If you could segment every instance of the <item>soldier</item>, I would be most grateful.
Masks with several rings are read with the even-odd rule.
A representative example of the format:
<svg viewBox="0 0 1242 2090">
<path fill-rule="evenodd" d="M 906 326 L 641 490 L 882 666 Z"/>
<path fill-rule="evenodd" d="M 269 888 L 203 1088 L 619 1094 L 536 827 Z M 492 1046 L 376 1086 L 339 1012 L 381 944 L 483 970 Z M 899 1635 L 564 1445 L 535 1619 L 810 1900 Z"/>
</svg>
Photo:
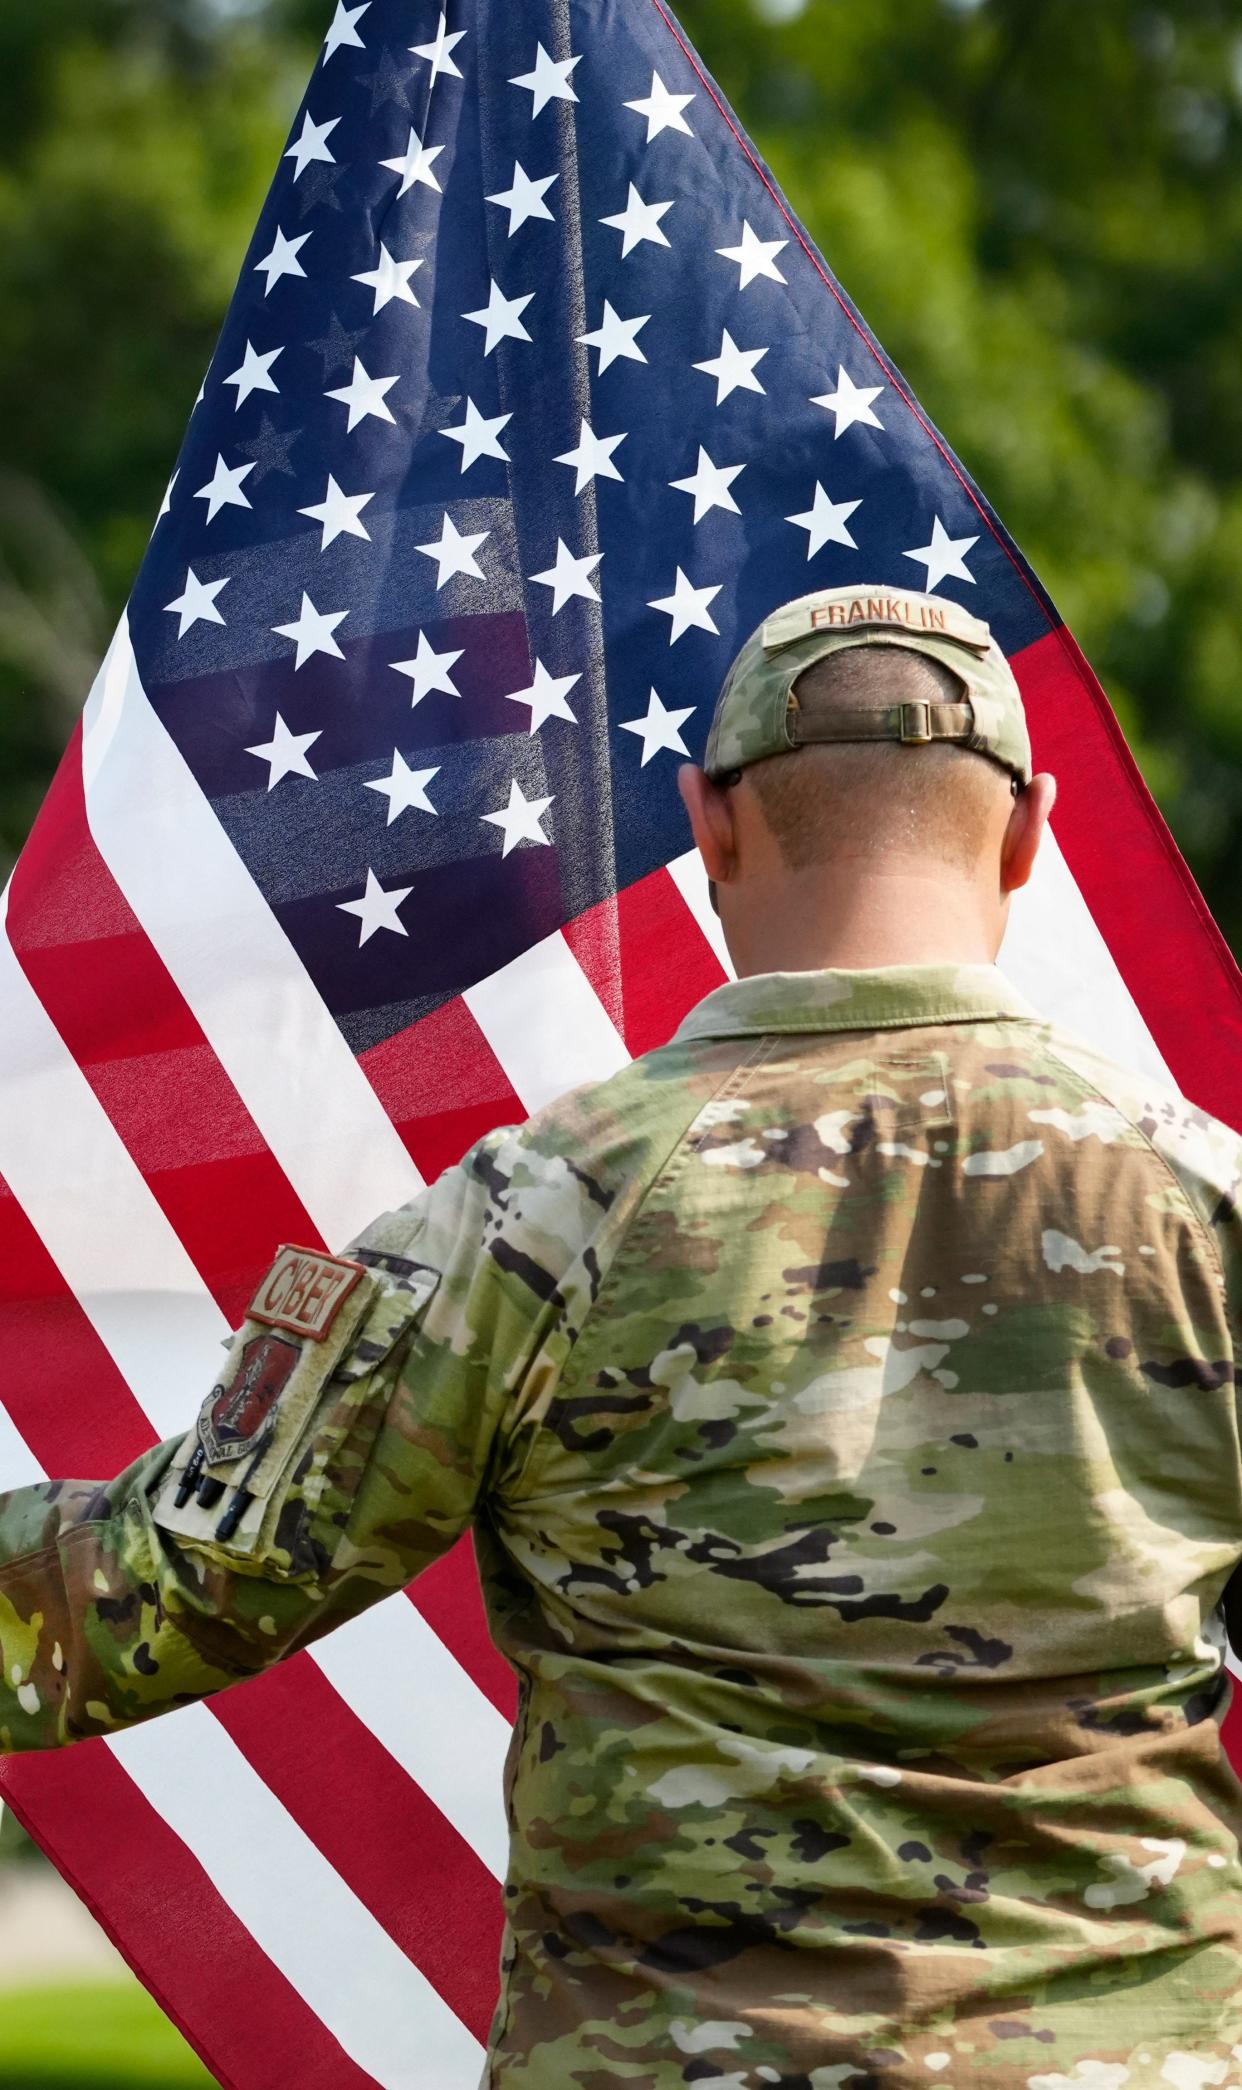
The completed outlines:
<svg viewBox="0 0 1242 2090">
<path fill-rule="evenodd" d="M 722 693 L 702 770 L 684 768 L 680 784 L 739 977 L 704 998 L 665 1047 L 482 1141 L 409 1207 L 381 1218 L 341 1257 L 282 1249 L 193 1428 L 106 1484 L 60 1482 L 0 1499 L 0 1744 L 21 1751 L 111 1732 L 259 1672 L 407 1582 L 473 1524 L 493 1635 L 521 1682 L 505 1784 L 512 1830 L 500 1996 L 483 2081 L 497 2090 L 711 2083 L 725 2090 L 905 2090 L 932 2082 L 1000 2090 L 1199 2090 L 1242 2062 L 1242 1792 L 1219 1742 L 1230 1693 L 1220 1599 L 1242 1549 L 1234 1326 L 1242 1285 L 1238 1138 L 1222 1123 L 1044 1018 L 996 966 L 1012 894 L 1028 880 L 1056 787 L 1032 768 L 1019 690 L 986 625 L 948 601 L 867 587 L 799 599 L 745 645 Z"/>
</svg>

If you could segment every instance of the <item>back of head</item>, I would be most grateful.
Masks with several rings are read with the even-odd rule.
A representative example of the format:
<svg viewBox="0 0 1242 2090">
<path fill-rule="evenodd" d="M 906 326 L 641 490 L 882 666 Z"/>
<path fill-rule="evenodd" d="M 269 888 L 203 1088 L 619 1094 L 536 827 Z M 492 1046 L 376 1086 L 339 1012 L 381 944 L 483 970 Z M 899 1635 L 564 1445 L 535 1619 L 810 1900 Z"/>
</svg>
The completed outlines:
<svg viewBox="0 0 1242 2090">
<path fill-rule="evenodd" d="M 877 860 L 897 855 L 926 860 L 929 870 L 970 875 L 986 870 L 997 859 L 1013 802 L 1009 779 L 998 763 L 963 745 L 940 740 L 930 745 L 906 746 L 896 739 L 807 745 L 751 763 L 744 772 L 784 862 L 793 870 L 850 859 Z M 807 667 L 794 686 L 801 720 L 809 727 L 817 717 L 845 710 L 874 711 L 921 699 L 936 704 L 961 702 L 965 686 L 952 671 L 925 653 L 891 643 L 862 644 L 837 651 Z"/>
</svg>

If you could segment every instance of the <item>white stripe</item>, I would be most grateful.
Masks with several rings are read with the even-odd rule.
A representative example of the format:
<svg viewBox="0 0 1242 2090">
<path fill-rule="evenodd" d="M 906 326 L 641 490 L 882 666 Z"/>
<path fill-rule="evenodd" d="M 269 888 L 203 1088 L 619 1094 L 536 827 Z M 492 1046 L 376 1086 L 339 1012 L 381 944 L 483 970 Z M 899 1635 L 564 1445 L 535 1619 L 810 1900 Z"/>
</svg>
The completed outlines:
<svg viewBox="0 0 1242 2090">
<path fill-rule="evenodd" d="M 729 954 L 720 920 L 711 906 L 706 871 L 696 847 L 668 864 L 667 869 L 682 898 L 717 957 L 728 979 L 736 978 L 736 972 Z"/>
<path fill-rule="evenodd" d="M 161 1440 L 187 1427 L 188 1388 L 210 1383 L 228 1325 L 27 979 L 7 938 L 7 888 L 0 907 L 0 1171 Z"/>
<path fill-rule="evenodd" d="M 1011 897 L 1009 922 L 997 963 L 1040 1012 L 1078 1035 L 1102 1053 L 1176 1089 L 1175 1082 L 1076 883 L 1049 825 L 1043 836 L 1029 882 Z"/>
<path fill-rule="evenodd" d="M 95 683 L 84 714 L 83 765 L 88 822 L 97 847 L 275 1156 L 329 1246 L 343 1247 L 381 1213 L 401 1205 L 423 1185 L 391 1121 L 293 949 L 143 690 L 124 618 Z"/>
<path fill-rule="evenodd" d="M 531 1115 L 575 1086 L 608 1077 L 630 1062 L 625 1045 L 562 934 L 557 931 L 462 996 L 526 1111 Z"/>
<path fill-rule="evenodd" d="M 396 1762 L 421 1786 L 499 1881 L 505 1878 L 509 1854 L 509 1830 L 503 1795 L 503 1770 L 513 1727 L 484 1696 L 406 1596 L 400 1593 L 361 1615 L 344 1631 L 327 1636 L 314 1650 L 323 1671 L 345 1702 L 359 1714 Z M 381 1698 L 374 1689 L 376 1674 L 386 1675 L 389 1684 Z"/>
<path fill-rule="evenodd" d="M 483 2048 L 268 1790 L 216 1719 L 203 1706 L 190 1706 L 109 1740 L 119 1760 L 157 1812 L 187 1846 L 242 1923 L 351 2058 L 387 2090 L 475 2090 Z M 227 2011 L 236 2000 L 222 1994 L 218 2007 Z M 296 2080 L 295 2056 L 290 2056 L 290 2080 Z"/>
<path fill-rule="evenodd" d="M 44 1471 L 6 1410 L 0 1404 L 0 1493 L 35 1483 L 46 1477 Z"/>
</svg>

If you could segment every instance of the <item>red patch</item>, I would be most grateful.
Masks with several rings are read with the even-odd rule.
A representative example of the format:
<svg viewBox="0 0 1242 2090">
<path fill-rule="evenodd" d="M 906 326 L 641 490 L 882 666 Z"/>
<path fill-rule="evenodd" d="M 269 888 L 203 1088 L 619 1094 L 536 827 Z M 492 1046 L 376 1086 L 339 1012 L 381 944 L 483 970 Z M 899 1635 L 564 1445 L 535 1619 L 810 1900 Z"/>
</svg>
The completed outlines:
<svg viewBox="0 0 1242 2090">
<path fill-rule="evenodd" d="M 239 1458 L 249 1451 L 267 1422 L 295 1368 L 301 1353 L 298 1346 L 275 1335 L 254 1337 L 245 1346 L 231 1380 L 216 1389 L 210 1408 L 200 1417 L 199 1434 L 209 1461 L 220 1462 Z"/>
</svg>

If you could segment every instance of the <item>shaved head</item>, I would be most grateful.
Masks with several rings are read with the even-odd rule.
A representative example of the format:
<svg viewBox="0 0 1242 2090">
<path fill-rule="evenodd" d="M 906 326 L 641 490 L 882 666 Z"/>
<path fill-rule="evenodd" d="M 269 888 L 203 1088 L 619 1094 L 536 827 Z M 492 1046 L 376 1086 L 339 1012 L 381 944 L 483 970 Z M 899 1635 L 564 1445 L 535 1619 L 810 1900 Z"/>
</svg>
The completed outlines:
<svg viewBox="0 0 1242 2090">
<path fill-rule="evenodd" d="M 927 860 L 929 866 L 974 874 L 993 864 L 1015 802 L 1005 769 L 982 753 L 954 743 L 908 746 L 892 739 L 872 742 L 815 744 L 753 763 L 743 772 L 785 863 L 794 870 L 851 857 L 877 860 L 897 853 Z M 925 654 L 885 643 L 841 649 L 807 669 L 794 687 L 802 714 L 808 721 L 846 708 L 877 711 L 907 701 L 960 702 L 967 692 L 955 674 Z"/>
</svg>

